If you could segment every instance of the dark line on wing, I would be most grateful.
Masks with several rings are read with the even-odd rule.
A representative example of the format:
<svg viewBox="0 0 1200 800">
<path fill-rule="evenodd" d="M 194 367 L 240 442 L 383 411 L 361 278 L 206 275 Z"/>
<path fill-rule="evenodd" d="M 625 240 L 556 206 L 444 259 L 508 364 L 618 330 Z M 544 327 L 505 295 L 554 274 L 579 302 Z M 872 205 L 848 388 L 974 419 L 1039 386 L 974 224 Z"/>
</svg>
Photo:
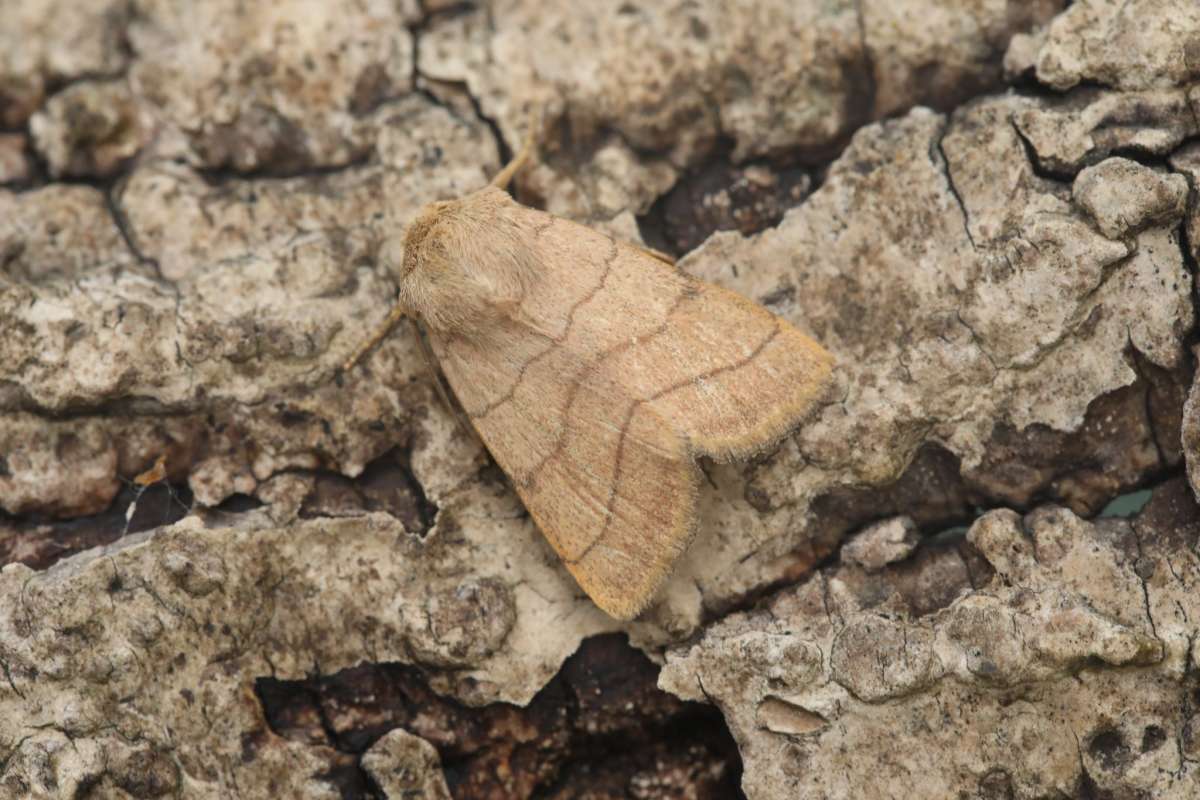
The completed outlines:
<svg viewBox="0 0 1200 800">
<path fill-rule="evenodd" d="M 517 484 L 523 488 L 531 486 L 539 472 L 552 460 L 560 454 L 565 445 L 569 428 L 569 413 L 583 384 L 595 373 L 606 360 L 623 352 L 634 345 L 633 339 L 626 339 L 604 351 L 573 379 L 569 389 L 566 402 L 558 417 L 562 421 L 553 448 L 522 477 L 513 476 Z M 640 337 L 637 343 L 641 344 L 660 335 L 667 329 L 673 316 L 685 301 L 696 296 L 698 292 L 690 282 L 685 284 L 661 323 L 648 333 Z"/>
<path fill-rule="evenodd" d="M 777 337 L 780 331 L 777 319 L 770 334 L 750 353 L 735 363 L 714 369 L 678 382 L 647 397 L 635 401 L 631 404 L 621 428 L 616 453 L 613 479 L 605 506 L 605 522 L 599 534 L 584 549 L 577 557 L 563 560 L 569 564 L 576 564 L 582 561 L 607 534 L 613 517 L 613 506 L 621 477 L 623 460 L 623 453 L 629 427 L 636 412 L 641 406 L 655 401 L 677 390 L 726 372 L 735 370 L 746 366 L 757 357 L 767 345 Z"/>
<path fill-rule="evenodd" d="M 604 271 L 600 281 L 581 298 L 574 303 L 568 312 L 566 324 L 561 334 L 555 337 L 546 337 L 550 342 L 546 348 L 522 364 L 512 385 L 504 395 L 490 402 L 476 412 L 467 412 L 474 419 L 482 419 L 500 406 L 511 400 L 522 383 L 530 366 L 552 352 L 567 339 L 574 324 L 576 313 L 580 307 L 595 297 L 606 285 L 619 250 L 616 240 L 610 237 L 611 249 L 603 264 Z"/>
</svg>

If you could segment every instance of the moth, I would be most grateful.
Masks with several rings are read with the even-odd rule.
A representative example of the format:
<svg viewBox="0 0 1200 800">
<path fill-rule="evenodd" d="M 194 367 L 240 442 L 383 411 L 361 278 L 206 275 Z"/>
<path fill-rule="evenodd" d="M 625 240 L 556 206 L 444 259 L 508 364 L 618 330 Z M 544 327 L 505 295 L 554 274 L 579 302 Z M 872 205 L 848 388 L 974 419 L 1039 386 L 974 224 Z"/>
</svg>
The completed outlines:
<svg viewBox="0 0 1200 800">
<path fill-rule="evenodd" d="M 432 202 L 407 226 L 401 249 L 390 247 L 399 277 L 398 302 L 385 323 L 346 363 L 347 370 L 404 316 L 422 323 L 437 362 L 472 426 L 512 482 L 532 518 L 582 588 L 602 610 L 619 619 L 632 619 L 648 605 L 697 529 L 698 457 L 727 461 L 757 454 L 793 431 L 816 406 L 831 380 L 832 355 L 798 329 L 737 293 L 690 277 L 656 254 L 571 221 L 520 205 L 504 189 L 529 155 L 528 144 L 487 186 L 456 200 Z"/>
</svg>

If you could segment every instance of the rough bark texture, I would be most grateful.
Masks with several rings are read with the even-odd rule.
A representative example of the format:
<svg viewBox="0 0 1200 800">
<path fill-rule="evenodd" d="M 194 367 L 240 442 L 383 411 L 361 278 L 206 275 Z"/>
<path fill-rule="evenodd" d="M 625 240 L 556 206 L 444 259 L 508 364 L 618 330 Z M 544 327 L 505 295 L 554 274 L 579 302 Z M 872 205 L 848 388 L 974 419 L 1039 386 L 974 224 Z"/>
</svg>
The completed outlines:
<svg viewBox="0 0 1200 800">
<path fill-rule="evenodd" d="M 1200 792 L 1199 602 L 1200 389 L 1195 385 L 1194 276 L 1200 249 L 1200 9 L 1193 0 L 783 0 L 560 3 L 540 0 L 167 3 L 162 0 L 0 1 L 0 615 L 0 797 L 627 797 L 650 798 L 921 797 L 1196 797 Z M 838 394 L 803 431 L 754 463 L 707 467 L 698 540 L 652 608 L 635 623 L 616 624 L 581 595 L 486 454 L 442 406 L 414 338 L 398 330 L 356 371 L 338 366 L 389 308 L 397 285 L 376 260 L 381 236 L 402 227 L 424 203 L 480 187 L 535 124 L 539 153 L 515 187 L 522 201 L 682 256 L 681 269 L 745 293 L 813 335 L 837 355 Z"/>
</svg>

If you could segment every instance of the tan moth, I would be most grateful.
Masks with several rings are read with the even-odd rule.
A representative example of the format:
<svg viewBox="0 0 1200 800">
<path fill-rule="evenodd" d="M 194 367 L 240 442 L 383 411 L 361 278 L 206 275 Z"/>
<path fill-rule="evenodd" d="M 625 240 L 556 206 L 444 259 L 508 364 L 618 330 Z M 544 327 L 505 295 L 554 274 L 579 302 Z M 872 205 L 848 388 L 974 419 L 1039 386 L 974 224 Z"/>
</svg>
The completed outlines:
<svg viewBox="0 0 1200 800">
<path fill-rule="evenodd" d="M 516 203 L 504 189 L 528 155 L 528 146 L 485 187 L 456 200 L 430 203 L 404 233 L 398 304 L 382 328 L 347 361 L 349 368 L 404 315 L 422 322 L 442 372 L 481 439 L 510 479 L 534 520 L 577 581 L 600 608 L 616 618 L 631 619 L 645 608 L 686 548 L 696 528 L 700 455 L 721 461 L 743 458 L 765 449 L 795 429 L 822 396 L 831 376 L 832 356 L 798 329 L 737 293 L 690 277 L 650 252 L 584 226 Z"/>
</svg>

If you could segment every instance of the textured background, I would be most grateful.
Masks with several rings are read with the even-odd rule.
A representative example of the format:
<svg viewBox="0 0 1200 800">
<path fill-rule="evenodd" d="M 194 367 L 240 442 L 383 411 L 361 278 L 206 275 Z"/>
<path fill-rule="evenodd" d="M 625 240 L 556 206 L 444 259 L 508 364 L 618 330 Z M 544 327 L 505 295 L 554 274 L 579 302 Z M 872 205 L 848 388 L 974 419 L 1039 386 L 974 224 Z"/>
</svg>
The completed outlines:
<svg viewBox="0 0 1200 800">
<path fill-rule="evenodd" d="M 578 797 L 608 798 L 1189 797 L 1200 795 L 1200 410 L 1191 399 L 1200 207 L 1200 6 L 1192 0 L 602 0 L 174 2 L 167 0 L 0 0 L 0 564 L 0 797 Z M 528 133 L 531 108 L 541 111 L 536 162 L 516 182 L 521 201 L 681 256 L 681 269 L 741 291 L 808 331 L 838 356 L 838 399 L 776 452 L 747 464 L 708 466 L 699 538 L 658 600 L 639 621 L 619 625 L 595 609 L 558 563 L 497 469 L 440 405 L 413 339 L 401 329 L 349 375 L 336 368 L 390 307 L 397 284 L 375 261 L 379 243 L 427 202 L 479 188 Z M 162 457 L 167 479 L 147 488 L 133 479 Z"/>
</svg>

